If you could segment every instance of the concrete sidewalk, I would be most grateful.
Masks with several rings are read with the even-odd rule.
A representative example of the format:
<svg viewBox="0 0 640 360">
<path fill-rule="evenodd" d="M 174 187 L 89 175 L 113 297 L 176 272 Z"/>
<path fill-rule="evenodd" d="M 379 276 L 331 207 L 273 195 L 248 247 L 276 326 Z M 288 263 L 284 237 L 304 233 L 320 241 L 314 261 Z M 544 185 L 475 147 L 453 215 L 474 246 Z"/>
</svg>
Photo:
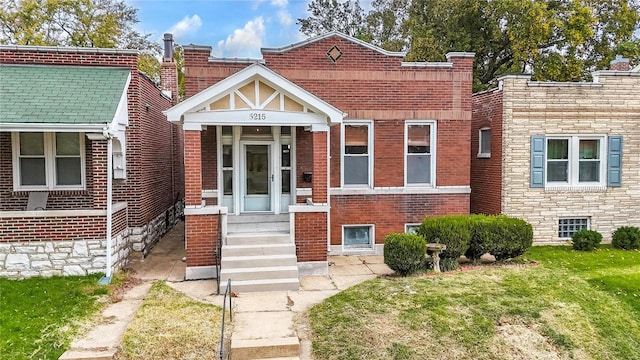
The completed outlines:
<svg viewBox="0 0 640 360">
<path fill-rule="evenodd" d="M 300 278 L 301 288 L 296 291 L 253 293 L 239 293 L 233 300 L 232 358 L 237 359 L 250 359 L 283 357 L 291 359 L 311 359 L 310 331 L 301 317 L 310 307 L 347 288 L 378 276 L 394 273 L 383 262 L 381 256 L 337 256 L 329 258 L 329 276 L 313 276 Z M 112 304 L 103 310 L 102 319 L 90 332 L 73 341 L 71 348 L 59 358 L 64 360 L 97 359 L 113 359 L 128 325 L 147 295 L 153 281 L 162 280 L 175 289 L 197 300 L 222 306 L 223 297 L 216 294 L 216 280 L 184 281 L 185 264 L 182 260 L 185 255 L 184 240 L 184 224 L 180 222 L 164 236 L 145 259 L 133 259 L 129 266 L 143 283 L 127 291 L 121 302 Z"/>
</svg>

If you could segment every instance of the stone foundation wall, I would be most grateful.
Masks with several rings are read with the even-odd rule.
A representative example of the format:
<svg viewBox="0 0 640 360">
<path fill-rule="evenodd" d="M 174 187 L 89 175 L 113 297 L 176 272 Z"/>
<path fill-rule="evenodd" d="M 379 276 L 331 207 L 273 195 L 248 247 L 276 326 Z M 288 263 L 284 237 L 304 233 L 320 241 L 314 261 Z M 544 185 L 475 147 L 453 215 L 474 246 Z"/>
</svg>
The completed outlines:
<svg viewBox="0 0 640 360">
<path fill-rule="evenodd" d="M 182 216 L 184 216 L 184 202 L 180 201 L 155 218 L 147 225 L 140 227 L 133 227 L 129 228 L 129 240 L 133 251 L 142 252 L 143 256 L 147 256 L 151 250 L 163 235 L 177 223 Z"/>
</svg>

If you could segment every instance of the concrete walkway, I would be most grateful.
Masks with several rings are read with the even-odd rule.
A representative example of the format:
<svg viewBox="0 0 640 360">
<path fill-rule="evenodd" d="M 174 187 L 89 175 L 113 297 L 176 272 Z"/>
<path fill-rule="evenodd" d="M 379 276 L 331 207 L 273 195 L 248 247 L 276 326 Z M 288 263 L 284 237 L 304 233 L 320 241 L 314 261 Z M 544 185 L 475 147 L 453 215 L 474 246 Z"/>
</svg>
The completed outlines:
<svg viewBox="0 0 640 360">
<path fill-rule="evenodd" d="M 233 300 L 234 317 L 232 339 L 233 359 L 241 359 L 282 357 L 282 351 L 288 352 L 286 359 L 311 359 L 311 348 L 310 333 L 302 315 L 312 306 L 349 287 L 378 276 L 392 273 L 379 256 L 337 256 L 329 258 L 329 276 L 315 276 L 300 278 L 301 288 L 296 291 L 253 293 L 239 293 Z M 73 342 L 71 348 L 59 359 L 112 359 L 117 350 L 126 329 L 148 292 L 153 281 L 164 280 L 171 287 L 195 299 L 222 306 L 222 296 L 216 295 L 216 280 L 184 281 L 185 264 L 182 260 L 185 255 L 184 244 L 184 224 L 180 223 L 164 236 L 145 259 L 134 259 L 130 265 L 136 277 L 141 279 L 143 283 L 128 291 L 121 302 L 110 305 L 103 312 L 103 320 L 91 331 Z M 269 352 L 269 346 L 262 346 L 267 350 L 255 351 L 255 344 L 271 344 L 278 352 Z"/>
</svg>

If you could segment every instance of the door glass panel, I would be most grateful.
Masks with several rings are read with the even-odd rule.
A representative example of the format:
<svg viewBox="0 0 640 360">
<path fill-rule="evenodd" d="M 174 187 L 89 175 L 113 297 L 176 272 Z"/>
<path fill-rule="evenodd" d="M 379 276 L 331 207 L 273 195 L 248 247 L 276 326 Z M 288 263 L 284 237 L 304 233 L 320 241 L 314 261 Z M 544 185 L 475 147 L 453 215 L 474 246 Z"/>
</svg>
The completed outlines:
<svg viewBox="0 0 640 360">
<path fill-rule="evenodd" d="M 290 149 L 291 145 L 284 144 L 286 145 L 282 145 L 282 157 L 281 166 L 284 167 L 289 167 L 291 166 L 290 161 L 291 157 L 290 156 Z"/>
<path fill-rule="evenodd" d="M 289 170 L 283 170 L 281 171 L 282 175 L 282 180 L 281 178 L 282 183 L 281 190 L 282 194 L 289 194 L 290 192 L 290 183 L 291 171 Z"/>
<path fill-rule="evenodd" d="M 224 195 L 233 195 L 233 190 L 232 181 L 233 171 L 231 170 L 223 170 L 223 189 Z"/>
<path fill-rule="evenodd" d="M 246 187 L 247 195 L 265 195 L 269 194 L 269 184 L 270 180 L 269 169 L 268 145 L 246 145 Z"/>
</svg>

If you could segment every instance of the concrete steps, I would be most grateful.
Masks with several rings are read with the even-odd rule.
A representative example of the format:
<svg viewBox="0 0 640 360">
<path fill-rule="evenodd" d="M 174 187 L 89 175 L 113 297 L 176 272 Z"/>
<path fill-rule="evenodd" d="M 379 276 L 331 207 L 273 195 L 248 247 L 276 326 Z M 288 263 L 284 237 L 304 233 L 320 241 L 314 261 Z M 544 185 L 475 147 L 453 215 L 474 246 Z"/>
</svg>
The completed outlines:
<svg viewBox="0 0 640 360">
<path fill-rule="evenodd" d="M 221 291 L 226 291 L 227 280 L 231 279 L 231 289 L 237 293 L 252 292 L 298 290 L 299 284 L 296 251 L 289 232 L 289 215 L 253 214 L 238 216 L 229 216 L 227 222 L 227 233 L 226 242 L 222 249 L 220 277 Z"/>
<path fill-rule="evenodd" d="M 285 338 L 265 339 L 250 339 L 246 340 L 242 339 L 236 340 L 232 338 L 231 345 L 231 353 L 230 360 L 278 359 L 298 359 L 300 348 L 298 337 L 283 337 Z"/>
</svg>

